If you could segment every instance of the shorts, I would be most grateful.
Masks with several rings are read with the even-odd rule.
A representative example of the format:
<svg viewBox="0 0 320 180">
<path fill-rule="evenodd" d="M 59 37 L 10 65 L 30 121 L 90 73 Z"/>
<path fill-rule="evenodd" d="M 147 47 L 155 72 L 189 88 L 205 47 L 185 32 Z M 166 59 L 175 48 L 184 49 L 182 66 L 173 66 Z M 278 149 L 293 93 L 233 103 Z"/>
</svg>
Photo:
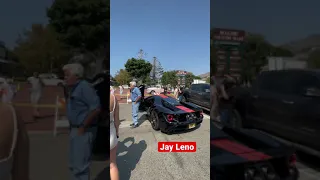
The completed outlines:
<svg viewBox="0 0 320 180">
<path fill-rule="evenodd" d="M 37 92 L 31 92 L 30 97 L 30 102 L 35 105 L 36 104 L 38 104 L 41 96 L 41 93 Z"/>
</svg>

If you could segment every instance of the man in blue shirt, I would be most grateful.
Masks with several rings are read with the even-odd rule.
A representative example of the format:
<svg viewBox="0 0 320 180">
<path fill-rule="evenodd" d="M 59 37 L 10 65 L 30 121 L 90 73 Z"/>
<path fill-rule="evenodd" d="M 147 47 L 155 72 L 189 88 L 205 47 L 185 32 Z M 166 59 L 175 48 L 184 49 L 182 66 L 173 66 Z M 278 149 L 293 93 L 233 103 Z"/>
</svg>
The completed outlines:
<svg viewBox="0 0 320 180">
<path fill-rule="evenodd" d="M 131 92 L 130 96 L 132 103 L 132 117 L 133 123 L 129 125 L 133 127 L 131 128 L 135 128 L 138 127 L 138 113 L 140 104 L 141 94 L 140 90 L 137 86 L 136 88 L 136 82 L 132 81 L 134 82 L 130 82 L 130 92 Z"/>
<path fill-rule="evenodd" d="M 99 98 L 96 93 L 92 86 L 87 81 L 83 80 L 83 76 L 84 70 L 81 64 L 68 64 L 63 67 L 65 77 L 65 81 L 70 90 L 69 95 L 67 101 L 67 115 L 70 125 L 70 155 L 69 164 L 71 172 L 71 180 L 90 180 L 90 169 L 92 149 L 93 143 L 96 135 L 97 127 L 97 122 L 96 118 L 100 111 L 100 105 Z"/>
</svg>

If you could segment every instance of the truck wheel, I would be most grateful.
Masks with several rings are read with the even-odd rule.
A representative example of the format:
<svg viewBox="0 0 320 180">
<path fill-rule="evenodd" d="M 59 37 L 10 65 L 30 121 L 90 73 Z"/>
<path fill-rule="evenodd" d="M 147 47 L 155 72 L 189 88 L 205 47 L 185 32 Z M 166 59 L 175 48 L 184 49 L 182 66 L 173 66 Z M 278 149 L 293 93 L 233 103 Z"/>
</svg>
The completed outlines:
<svg viewBox="0 0 320 180">
<path fill-rule="evenodd" d="M 187 102 L 187 98 L 184 96 L 182 96 L 181 101 L 182 102 Z"/>
<path fill-rule="evenodd" d="M 232 110 L 231 114 L 230 115 L 229 126 L 232 128 L 239 129 L 237 128 L 242 128 L 242 119 L 240 113 L 236 110 Z"/>
<path fill-rule="evenodd" d="M 155 91 L 152 90 L 150 93 L 151 95 L 155 95 Z"/>
</svg>

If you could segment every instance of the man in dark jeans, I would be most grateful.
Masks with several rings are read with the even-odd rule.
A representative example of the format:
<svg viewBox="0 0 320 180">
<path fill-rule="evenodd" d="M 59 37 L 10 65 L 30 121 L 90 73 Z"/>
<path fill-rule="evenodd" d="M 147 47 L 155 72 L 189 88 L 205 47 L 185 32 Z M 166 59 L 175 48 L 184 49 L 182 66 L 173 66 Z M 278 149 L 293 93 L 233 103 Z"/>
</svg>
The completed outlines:
<svg viewBox="0 0 320 180">
<path fill-rule="evenodd" d="M 225 75 L 223 82 L 218 86 L 219 98 L 220 117 L 221 123 L 226 126 L 230 126 L 231 116 L 232 111 L 233 107 L 233 101 L 232 90 L 234 87 L 236 83 L 235 79 L 229 75 Z"/>
<path fill-rule="evenodd" d="M 178 86 L 178 100 L 181 101 L 183 96 L 183 87 L 182 86 Z"/>
</svg>

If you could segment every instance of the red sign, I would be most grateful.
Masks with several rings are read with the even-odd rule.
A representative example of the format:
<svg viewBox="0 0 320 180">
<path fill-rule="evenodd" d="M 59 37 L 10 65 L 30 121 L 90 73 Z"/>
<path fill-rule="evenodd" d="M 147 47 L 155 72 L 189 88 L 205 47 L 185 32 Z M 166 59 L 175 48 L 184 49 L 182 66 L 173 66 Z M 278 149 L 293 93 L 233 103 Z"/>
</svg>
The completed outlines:
<svg viewBox="0 0 320 180">
<path fill-rule="evenodd" d="M 158 142 L 158 152 L 196 152 L 197 149 L 196 142 Z"/>
<path fill-rule="evenodd" d="M 243 42 L 246 35 L 246 32 L 241 30 L 222 29 L 220 29 L 216 28 L 218 29 L 213 29 L 212 37 L 213 35 L 213 40 L 218 41 L 238 42 Z"/>
</svg>

